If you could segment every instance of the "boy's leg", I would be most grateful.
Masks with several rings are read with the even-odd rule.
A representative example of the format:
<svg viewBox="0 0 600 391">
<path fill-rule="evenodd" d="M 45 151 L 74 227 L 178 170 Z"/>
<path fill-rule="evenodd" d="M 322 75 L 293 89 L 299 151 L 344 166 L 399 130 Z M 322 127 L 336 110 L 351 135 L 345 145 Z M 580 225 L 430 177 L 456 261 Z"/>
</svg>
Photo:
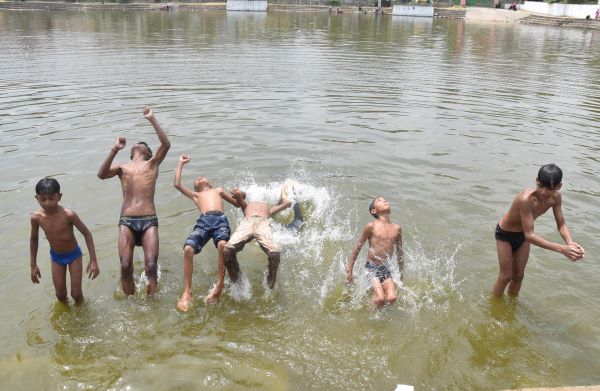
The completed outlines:
<svg viewBox="0 0 600 391">
<path fill-rule="evenodd" d="M 225 264 L 224 255 L 224 249 L 227 242 L 226 240 L 219 240 L 217 244 L 218 260 L 218 275 L 219 273 L 217 284 L 211 291 L 207 297 L 204 299 L 207 304 L 213 303 L 218 301 L 221 294 L 223 288 L 224 268 Z"/>
<path fill-rule="evenodd" d="M 75 303 L 79 303 L 83 302 L 82 283 L 83 270 L 82 263 L 82 257 L 78 257 L 75 261 L 68 265 L 71 283 L 71 297 L 74 299 Z"/>
<path fill-rule="evenodd" d="M 373 291 L 373 297 L 372 295 L 373 305 L 376 307 L 380 307 L 384 305 L 385 303 L 385 294 L 383 286 L 378 277 L 375 277 L 371 279 L 371 283 Z"/>
<path fill-rule="evenodd" d="M 240 224 L 229 240 L 226 244 L 223 249 L 224 262 L 230 278 L 232 282 L 237 282 L 239 278 L 240 268 L 237 259 L 237 252 L 241 251 L 246 243 L 253 239 L 252 230 L 252 223 L 245 218 Z"/>
<path fill-rule="evenodd" d="M 499 262 L 499 274 L 493 288 L 493 293 L 498 297 L 502 296 L 506 287 L 512 279 L 513 273 L 514 261 L 511 244 L 500 240 L 496 240 L 498 260 Z"/>
<path fill-rule="evenodd" d="M 183 269 L 184 277 L 184 289 L 182 294 L 177 304 L 177 309 L 184 312 L 188 311 L 189 306 L 193 299 L 192 292 L 193 259 L 195 252 L 194 248 L 189 245 L 185 245 L 184 250 L 184 265 Z"/>
<path fill-rule="evenodd" d="M 66 279 L 66 273 L 67 267 L 52 261 L 51 264 L 52 278 L 55 289 L 55 293 L 58 301 L 68 304 L 67 296 Z"/>
<path fill-rule="evenodd" d="M 396 285 L 393 280 L 392 278 L 388 278 L 383 281 L 382 286 L 384 291 L 385 301 L 389 304 L 390 304 L 394 303 L 397 299 L 398 298 L 397 294 Z"/>
<path fill-rule="evenodd" d="M 261 248 L 266 254 L 268 258 L 268 265 L 267 284 L 271 290 L 273 289 L 275 284 L 277 271 L 280 263 L 280 254 L 278 246 L 275 243 L 273 237 L 272 227 L 268 219 L 260 222 L 255 232 L 254 237 L 259 244 Z"/>
<path fill-rule="evenodd" d="M 514 259 L 512 278 L 508 286 L 508 294 L 514 296 L 518 295 L 521 287 L 524 276 L 524 271 L 528 260 L 530 249 L 530 242 L 524 242 L 517 250 L 513 255 Z"/>
<path fill-rule="evenodd" d="M 159 243 L 158 226 L 152 226 L 145 230 L 142 239 L 142 246 L 144 254 L 145 266 L 145 275 L 148 280 L 147 291 L 147 295 L 152 295 L 155 293 L 157 285 L 158 260 L 159 248 Z"/>
<path fill-rule="evenodd" d="M 123 291 L 126 295 L 133 295 L 135 292 L 135 286 L 133 278 L 133 253 L 135 245 L 135 240 L 134 233 L 125 225 L 119 225 L 119 231 L 118 246 L 121 269 L 121 284 Z"/>
<path fill-rule="evenodd" d="M 280 261 L 280 252 L 266 252 L 268 256 L 268 265 L 267 284 L 270 289 L 273 289 L 276 281 L 276 277 Z"/>
</svg>

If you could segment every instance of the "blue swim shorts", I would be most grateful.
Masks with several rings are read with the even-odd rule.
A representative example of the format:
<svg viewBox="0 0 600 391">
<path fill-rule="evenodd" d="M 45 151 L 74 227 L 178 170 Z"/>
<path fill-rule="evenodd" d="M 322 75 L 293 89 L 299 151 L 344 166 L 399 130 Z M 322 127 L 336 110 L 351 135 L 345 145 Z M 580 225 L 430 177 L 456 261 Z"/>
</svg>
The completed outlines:
<svg viewBox="0 0 600 391">
<path fill-rule="evenodd" d="M 219 241 L 223 240 L 228 241 L 230 238 L 231 232 L 228 221 L 223 212 L 219 211 L 210 211 L 200 215 L 192 231 L 185 242 L 184 246 L 187 245 L 191 246 L 194 250 L 195 254 L 199 253 L 204 245 L 205 245 L 211 237 L 216 248 Z"/>
<path fill-rule="evenodd" d="M 64 253 L 58 253 L 51 248 L 50 253 L 51 260 L 59 265 L 66 266 L 70 264 L 78 258 L 82 256 L 82 251 L 78 245 L 74 250 Z"/>
</svg>

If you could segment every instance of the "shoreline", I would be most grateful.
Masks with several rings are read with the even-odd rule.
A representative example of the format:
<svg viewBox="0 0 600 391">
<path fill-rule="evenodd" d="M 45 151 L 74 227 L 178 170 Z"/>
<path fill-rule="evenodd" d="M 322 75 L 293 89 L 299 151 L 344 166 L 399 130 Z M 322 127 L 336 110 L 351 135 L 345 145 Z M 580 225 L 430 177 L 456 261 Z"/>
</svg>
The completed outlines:
<svg viewBox="0 0 600 391">
<path fill-rule="evenodd" d="M 125 11 L 129 10 L 173 12 L 184 11 L 226 11 L 226 2 L 187 3 L 183 2 L 173 2 L 157 3 L 151 2 L 129 3 L 88 2 L 32 1 L 6 1 L 0 0 L 0 9 L 19 11 L 38 10 L 57 11 L 61 10 L 82 11 L 113 11 L 118 10 Z M 433 18 L 462 19 L 469 23 L 494 23 L 544 25 L 559 27 L 570 27 L 588 29 L 600 29 L 600 21 L 589 21 L 568 17 L 556 17 L 520 10 L 514 11 L 506 9 L 500 9 L 480 7 L 466 7 L 455 6 L 451 7 L 434 7 L 438 12 Z M 326 5 L 314 4 L 299 4 L 276 3 L 268 5 L 268 12 L 327 12 L 331 8 L 339 8 Z M 346 14 L 356 14 L 360 13 L 375 14 L 378 7 L 362 7 L 362 11 L 358 11 L 358 6 L 350 5 L 338 7 Z M 391 15 L 392 7 L 381 9 L 383 15 Z M 168 10 L 164 9 L 168 4 L 172 8 Z"/>
</svg>

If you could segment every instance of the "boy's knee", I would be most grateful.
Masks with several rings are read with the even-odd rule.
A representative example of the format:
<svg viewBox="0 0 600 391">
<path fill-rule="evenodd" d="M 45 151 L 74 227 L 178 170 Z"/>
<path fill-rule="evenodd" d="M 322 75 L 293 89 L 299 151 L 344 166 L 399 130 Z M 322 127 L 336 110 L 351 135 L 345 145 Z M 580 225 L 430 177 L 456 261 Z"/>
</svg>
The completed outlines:
<svg viewBox="0 0 600 391">
<path fill-rule="evenodd" d="M 391 304 L 397 301 L 398 297 L 396 293 L 395 292 L 390 294 L 389 294 L 386 299 L 387 303 L 390 304 Z"/>
<path fill-rule="evenodd" d="M 232 258 L 236 253 L 236 251 L 232 248 L 225 245 L 223 247 L 223 252 L 225 257 L 228 258 Z M 218 245 L 221 243 L 220 241 Z"/>
<path fill-rule="evenodd" d="M 377 296 L 373 298 L 373 303 L 377 306 L 379 307 L 384 305 L 385 303 L 385 298 L 382 296 Z"/>
<path fill-rule="evenodd" d="M 280 258 L 280 252 L 270 252 L 272 251 L 268 252 L 268 256 L 269 260 L 275 262 L 279 262 Z"/>
<path fill-rule="evenodd" d="M 192 246 L 188 245 L 185 245 L 184 248 L 184 255 L 187 256 L 192 256 L 192 258 L 195 254 L 195 250 Z"/>
</svg>

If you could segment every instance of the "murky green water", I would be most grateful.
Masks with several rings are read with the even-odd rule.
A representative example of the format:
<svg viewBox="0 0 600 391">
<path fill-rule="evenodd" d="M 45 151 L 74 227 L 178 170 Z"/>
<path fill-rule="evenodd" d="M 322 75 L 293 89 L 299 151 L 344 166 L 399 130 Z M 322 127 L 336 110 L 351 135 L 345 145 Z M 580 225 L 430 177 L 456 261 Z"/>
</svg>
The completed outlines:
<svg viewBox="0 0 600 391">
<path fill-rule="evenodd" d="M 0 300 L 4 321 L 0 323 L 0 388 L 5 389 L 315 389 L 393 389 L 396 384 L 413 384 L 417 390 L 500 389 L 514 387 L 600 384 L 600 328 L 600 212 L 600 35 L 583 30 L 354 15 L 199 12 L 0 12 L 0 151 L 2 158 L 0 231 L 3 254 Z M 243 298 L 227 292 L 217 307 L 200 304 L 214 280 L 216 251 L 211 248 L 196 257 L 194 283 L 197 304 L 189 314 L 179 314 L 174 307 L 182 286 L 182 243 L 197 218 L 193 204 L 171 186 L 178 156 L 184 152 L 193 156 L 184 173 L 186 183 L 201 174 L 224 186 L 239 185 L 274 200 L 278 185 L 290 176 L 300 183 L 299 197 L 310 220 L 298 238 L 277 230 L 283 253 L 277 289 L 268 296 L 262 285 L 267 260 L 256 246 L 248 246 L 239 259 L 253 289 Z M 95 174 L 117 135 L 158 143 L 141 112 L 143 105 L 151 105 L 174 145 L 161 168 L 156 198 L 160 223 L 160 287 L 155 300 L 140 293 L 126 299 L 120 290 L 116 237 L 121 198 L 118 180 L 99 181 Z M 489 291 L 498 271 L 492 230 L 516 192 L 533 183 L 540 164 L 556 162 L 564 171 L 564 214 L 576 240 L 588 250 L 586 260 L 574 265 L 558 254 L 533 248 L 521 296 L 514 300 L 491 300 Z M 36 207 L 33 188 L 38 179 L 53 174 L 62 184 L 63 204 L 76 210 L 94 234 L 101 270 L 98 280 L 84 282 L 85 306 L 68 308 L 55 303 L 45 240 L 40 245 L 41 286 L 30 284 L 28 262 L 29 215 Z M 405 281 L 398 304 L 376 313 L 370 310 L 364 282 L 349 290 L 343 286 L 343 265 L 362 226 L 370 220 L 366 206 L 379 193 L 392 201 L 393 220 L 403 225 L 408 256 Z M 550 214 L 539 219 L 535 228 L 549 239 L 560 240 Z M 139 249 L 136 253 L 136 274 L 143 270 Z M 241 214 L 227 209 L 235 227 Z"/>
</svg>

